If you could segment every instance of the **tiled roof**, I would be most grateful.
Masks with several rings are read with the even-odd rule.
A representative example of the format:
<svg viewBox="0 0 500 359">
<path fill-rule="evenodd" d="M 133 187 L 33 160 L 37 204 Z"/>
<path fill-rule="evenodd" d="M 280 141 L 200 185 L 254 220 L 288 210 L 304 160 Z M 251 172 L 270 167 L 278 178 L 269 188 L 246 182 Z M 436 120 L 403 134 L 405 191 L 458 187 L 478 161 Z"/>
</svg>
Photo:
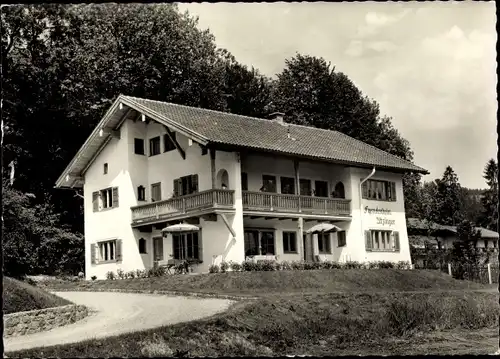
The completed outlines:
<svg viewBox="0 0 500 359">
<path fill-rule="evenodd" d="M 412 171 L 422 173 L 428 173 L 426 170 L 398 157 L 376 148 L 339 132 L 291 124 L 284 125 L 274 121 L 249 117 L 228 113 L 126 96 L 121 96 L 133 104 L 145 107 L 159 115 L 177 123 L 207 139 L 208 142 L 293 155 L 326 160 L 342 163 L 363 166 L 374 166 L 384 169 L 402 171 Z"/>
<path fill-rule="evenodd" d="M 432 222 L 415 218 L 407 218 L 407 227 L 413 229 L 425 230 L 429 229 L 433 230 L 437 232 L 442 231 L 447 231 L 452 233 L 457 234 L 457 226 L 442 225 Z M 475 227 L 475 229 L 480 231 L 481 235 L 481 238 L 499 239 L 499 235 L 498 233 L 487 229 L 482 227 Z"/>
</svg>

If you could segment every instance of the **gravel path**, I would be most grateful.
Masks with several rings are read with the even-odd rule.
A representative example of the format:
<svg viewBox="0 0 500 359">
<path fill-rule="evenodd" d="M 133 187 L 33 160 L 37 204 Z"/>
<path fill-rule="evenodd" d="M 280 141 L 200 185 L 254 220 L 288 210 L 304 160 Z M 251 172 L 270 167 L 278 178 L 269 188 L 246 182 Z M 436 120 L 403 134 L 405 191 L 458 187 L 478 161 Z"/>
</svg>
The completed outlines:
<svg viewBox="0 0 500 359">
<path fill-rule="evenodd" d="M 86 318 L 73 324 L 43 332 L 18 337 L 4 338 L 5 352 L 45 346 L 50 346 L 77 342 L 89 339 L 113 336 L 129 332 L 137 331 L 204 318 L 226 310 L 234 301 L 219 299 L 203 299 L 188 297 L 179 297 L 149 294 L 98 292 L 53 292 L 57 295 L 77 304 L 84 305 L 96 311 Z"/>
</svg>

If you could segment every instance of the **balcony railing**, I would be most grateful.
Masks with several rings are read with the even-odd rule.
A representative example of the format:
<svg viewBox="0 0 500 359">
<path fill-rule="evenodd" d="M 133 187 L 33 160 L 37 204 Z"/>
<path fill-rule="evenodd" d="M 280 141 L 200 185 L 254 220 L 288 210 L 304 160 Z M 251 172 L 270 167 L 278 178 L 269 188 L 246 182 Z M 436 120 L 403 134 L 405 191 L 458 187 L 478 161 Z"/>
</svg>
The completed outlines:
<svg viewBox="0 0 500 359">
<path fill-rule="evenodd" d="M 350 200 L 321 197 L 300 196 L 296 195 L 260 192 L 243 191 L 243 208 L 247 210 L 285 212 L 330 215 L 351 215 Z"/>
<path fill-rule="evenodd" d="M 136 223 L 151 220 L 167 218 L 182 214 L 191 213 L 210 208 L 233 208 L 234 204 L 234 191 L 230 190 L 215 189 L 205 191 L 160 201 L 137 206 L 131 207 L 132 213 L 132 221 Z"/>
</svg>

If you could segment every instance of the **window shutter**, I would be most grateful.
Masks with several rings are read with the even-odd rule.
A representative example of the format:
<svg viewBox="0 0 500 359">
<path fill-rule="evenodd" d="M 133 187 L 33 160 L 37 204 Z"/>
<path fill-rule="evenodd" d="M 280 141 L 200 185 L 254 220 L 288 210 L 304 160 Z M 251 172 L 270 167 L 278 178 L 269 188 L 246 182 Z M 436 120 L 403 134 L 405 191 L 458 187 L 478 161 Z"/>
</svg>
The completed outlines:
<svg viewBox="0 0 500 359">
<path fill-rule="evenodd" d="M 192 185 L 193 189 L 192 187 L 193 192 L 198 192 L 198 174 L 196 174 L 191 176 L 192 180 L 191 178 Z"/>
<path fill-rule="evenodd" d="M 391 201 L 396 201 L 396 193 L 395 182 L 390 182 L 391 192 Z"/>
<path fill-rule="evenodd" d="M 401 250 L 400 249 L 399 232 L 395 232 L 397 231 L 393 232 L 394 238 L 394 242 L 395 250 L 397 251 Z"/>
<path fill-rule="evenodd" d="M 121 239 L 117 239 L 116 241 L 115 256 L 116 261 L 122 261 L 122 241 Z"/>
<path fill-rule="evenodd" d="M 91 260 L 91 264 L 95 264 L 97 263 L 96 254 L 96 244 L 91 244 L 90 248 Z"/>
<path fill-rule="evenodd" d="M 112 190 L 112 207 L 115 208 L 119 206 L 119 202 L 118 187 L 113 187 Z"/>
<path fill-rule="evenodd" d="M 371 251 L 372 249 L 372 242 L 371 235 L 370 231 L 365 231 L 365 246 L 366 250 Z"/>
<path fill-rule="evenodd" d="M 93 211 L 93 212 L 97 212 L 99 209 L 99 205 L 98 201 L 99 197 L 99 192 L 97 191 L 92 193 Z"/>
<path fill-rule="evenodd" d="M 365 181 L 362 185 L 362 198 L 368 198 L 368 188 L 367 181 Z"/>
<path fill-rule="evenodd" d="M 176 197 L 180 195 L 180 179 L 174 179 L 173 183 L 174 187 L 174 197 Z"/>
</svg>

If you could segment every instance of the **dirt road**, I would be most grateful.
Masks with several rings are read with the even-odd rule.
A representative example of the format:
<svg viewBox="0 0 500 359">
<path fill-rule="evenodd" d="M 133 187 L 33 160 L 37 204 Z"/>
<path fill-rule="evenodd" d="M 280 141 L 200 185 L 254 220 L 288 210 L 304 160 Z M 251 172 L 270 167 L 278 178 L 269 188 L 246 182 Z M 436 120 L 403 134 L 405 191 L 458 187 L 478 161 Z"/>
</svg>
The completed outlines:
<svg viewBox="0 0 500 359">
<path fill-rule="evenodd" d="M 96 311 L 86 318 L 73 324 L 43 332 L 18 337 L 4 338 L 5 352 L 38 347 L 72 343 L 94 338 L 99 338 L 158 327 L 171 324 L 204 318 L 226 310 L 234 301 L 219 299 L 203 299 L 187 297 L 177 297 L 161 295 L 101 292 L 53 292 L 57 295 L 77 304 L 84 305 Z"/>
</svg>

